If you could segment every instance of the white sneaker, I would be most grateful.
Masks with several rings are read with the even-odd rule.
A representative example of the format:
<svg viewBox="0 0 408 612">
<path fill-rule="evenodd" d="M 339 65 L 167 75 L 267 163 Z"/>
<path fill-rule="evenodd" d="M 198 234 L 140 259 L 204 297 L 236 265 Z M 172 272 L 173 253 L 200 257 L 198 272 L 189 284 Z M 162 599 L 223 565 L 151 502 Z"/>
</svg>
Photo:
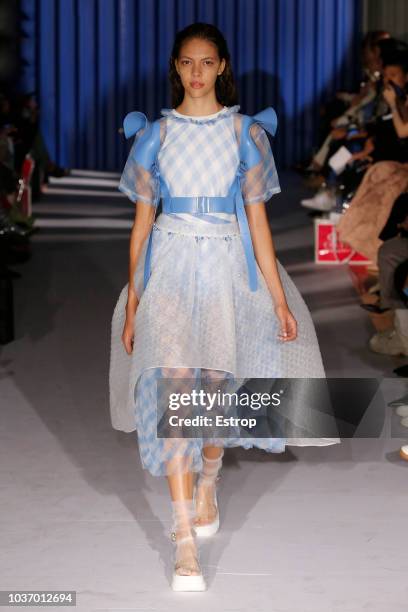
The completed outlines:
<svg viewBox="0 0 408 612">
<path fill-rule="evenodd" d="M 402 405 L 398 407 L 397 407 L 395 411 L 396 414 L 401 417 L 408 417 L 408 405 Z"/>
<path fill-rule="evenodd" d="M 403 346 L 399 337 L 395 329 L 389 329 L 381 332 L 377 332 L 369 341 L 369 346 L 372 351 L 377 353 L 389 355 L 394 356 L 404 354 Z"/>
<path fill-rule="evenodd" d="M 313 198 L 305 199 L 301 200 L 301 204 L 302 206 L 310 209 L 323 211 L 327 212 L 335 208 L 336 202 L 335 196 L 328 190 L 326 189 L 317 193 Z"/>
<path fill-rule="evenodd" d="M 407 427 L 408 429 L 408 417 L 404 417 L 406 418 L 402 418 L 400 423 L 403 427 Z"/>
</svg>

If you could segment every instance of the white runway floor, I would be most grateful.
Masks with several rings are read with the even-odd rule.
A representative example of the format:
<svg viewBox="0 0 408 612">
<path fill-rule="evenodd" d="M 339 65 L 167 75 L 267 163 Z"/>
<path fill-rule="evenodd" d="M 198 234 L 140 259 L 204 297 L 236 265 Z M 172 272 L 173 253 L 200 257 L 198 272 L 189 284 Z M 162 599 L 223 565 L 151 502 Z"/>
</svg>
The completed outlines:
<svg viewBox="0 0 408 612">
<path fill-rule="evenodd" d="M 23 276 L 14 282 L 16 340 L 0 348 L 1 442 L 0 446 L 1 528 L 0 590 L 76 590 L 77 608 L 52 607 L 36 609 L 99 611 L 260 612 L 405 612 L 408 608 L 407 564 L 408 464 L 397 456 L 402 439 L 390 436 L 393 412 L 389 407 L 381 439 L 346 439 L 334 448 L 291 448 L 281 455 L 270 455 L 258 450 L 227 450 L 219 488 L 221 528 L 213 540 L 201 545 L 201 562 L 209 587 L 206 593 L 173 593 L 170 589 L 170 507 L 166 481 L 142 472 L 135 435 L 112 430 L 108 410 L 108 377 L 110 322 L 116 300 L 127 279 L 127 252 L 133 205 L 124 198 L 118 198 L 112 185 L 115 174 L 78 173 L 79 181 L 53 182 L 47 195 L 33 207 L 41 230 L 32 237 L 33 257 L 24 266 L 14 266 Z M 313 263 L 312 221 L 298 205 L 297 176 L 283 175 L 283 193 L 271 201 L 272 229 L 279 259 L 284 264 L 309 305 L 317 330 L 328 376 L 381 377 L 387 400 L 405 394 L 408 384 L 391 371 L 408 360 L 375 355 L 366 346 L 373 329 L 365 312 L 360 309 L 347 269 L 318 267 Z"/>
</svg>

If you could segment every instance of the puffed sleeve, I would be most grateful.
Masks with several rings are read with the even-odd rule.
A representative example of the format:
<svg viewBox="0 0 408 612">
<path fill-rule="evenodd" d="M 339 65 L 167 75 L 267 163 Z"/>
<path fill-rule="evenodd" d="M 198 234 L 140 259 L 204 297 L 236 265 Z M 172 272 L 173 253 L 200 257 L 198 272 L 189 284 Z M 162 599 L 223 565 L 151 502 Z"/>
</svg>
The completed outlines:
<svg viewBox="0 0 408 612">
<path fill-rule="evenodd" d="M 246 169 L 243 182 L 241 182 L 243 199 L 245 204 L 249 204 L 262 201 L 265 202 L 269 200 L 273 194 L 281 192 L 279 181 L 274 159 L 269 141 L 265 131 L 257 122 L 250 126 L 250 134 L 261 156 L 261 160 L 250 168 Z"/>
<path fill-rule="evenodd" d="M 156 169 L 156 165 L 152 163 L 151 168 L 147 169 L 137 162 L 135 158 L 136 149 L 141 138 L 146 128 L 143 128 L 138 131 L 130 151 L 118 185 L 118 189 L 128 196 L 133 203 L 139 200 L 156 207 L 160 199 L 160 185 Z"/>
</svg>

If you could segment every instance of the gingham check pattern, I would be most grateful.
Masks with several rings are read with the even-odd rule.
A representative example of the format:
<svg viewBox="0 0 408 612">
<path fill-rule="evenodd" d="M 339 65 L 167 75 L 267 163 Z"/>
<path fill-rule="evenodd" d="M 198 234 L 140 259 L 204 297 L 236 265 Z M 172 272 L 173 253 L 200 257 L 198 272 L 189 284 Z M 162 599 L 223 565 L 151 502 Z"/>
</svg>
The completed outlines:
<svg viewBox="0 0 408 612">
<path fill-rule="evenodd" d="M 226 196 L 236 174 L 239 163 L 239 154 L 234 129 L 232 113 L 226 111 L 220 113 L 217 121 L 188 122 L 170 113 L 167 116 L 167 126 L 166 137 L 158 155 L 158 160 L 160 172 L 168 187 L 171 196 Z"/>
<path fill-rule="evenodd" d="M 155 476 L 168 474 L 168 463 L 179 454 L 191 457 L 193 472 L 202 468 L 200 452 L 206 439 L 162 439 L 157 437 L 157 412 L 156 381 L 160 367 L 173 368 L 176 376 L 180 368 L 205 368 L 232 373 L 235 378 L 325 377 L 324 370 L 315 330 L 308 308 L 292 280 L 278 261 L 278 269 L 289 306 L 299 325 L 297 341 L 283 344 L 278 340 L 279 325 L 268 288 L 258 268 L 260 286 L 257 292 L 251 292 L 248 285 L 246 262 L 237 222 L 227 226 L 209 224 L 205 227 L 194 217 L 188 221 L 162 214 L 157 219 L 153 230 L 152 273 L 147 288 L 143 291 L 144 250 L 139 260 L 135 276 L 136 291 L 141 298 L 135 317 L 135 340 L 132 356 L 127 355 L 121 341 L 127 300 L 127 285 L 123 288 L 112 317 L 110 379 L 110 402 L 113 426 L 124 431 L 137 430 L 142 466 Z M 329 439 L 225 438 L 224 446 L 258 447 L 269 452 L 282 452 L 286 445 L 325 445 L 337 442 Z"/>
<path fill-rule="evenodd" d="M 140 300 L 135 319 L 135 335 L 133 353 L 128 357 L 121 341 L 127 300 L 127 284 L 122 290 L 112 318 L 110 374 L 110 405 L 113 428 L 125 431 L 137 430 L 142 465 L 153 475 L 165 475 L 173 472 L 173 462 L 177 457 L 188 458 L 190 469 L 197 472 L 202 469 L 201 449 L 208 439 L 157 438 L 157 378 L 163 375 L 163 368 L 177 376 L 196 373 L 198 369 L 226 372 L 239 379 L 245 378 L 324 377 L 324 370 L 315 330 L 308 308 L 292 280 L 278 261 L 278 268 L 288 304 L 298 323 L 298 339 L 283 345 L 278 339 L 279 325 L 268 288 L 258 266 L 259 289 L 255 293 L 249 290 L 246 261 L 238 225 L 235 215 L 216 214 L 197 216 L 179 213 L 175 215 L 159 215 L 153 228 L 151 275 L 147 288 L 143 291 L 143 271 L 147 240 L 144 245 L 135 274 L 135 287 Z M 158 166 L 172 196 L 226 196 L 239 166 L 239 152 L 233 114 L 239 107 L 229 107 L 210 120 L 178 117 L 168 111 L 166 135 L 159 153 Z M 279 185 L 270 147 L 263 130 L 258 129 L 257 143 L 263 157 L 258 167 L 254 167 L 247 183 L 245 195 L 254 199 L 278 192 Z M 223 438 L 223 446 L 259 447 L 269 452 L 283 452 L 285 444 L 303 446 L 339 443 L 338 439 L 232 438 Z M 132 184 L 128 186 L 132 194 L 143 190 Z M 222 223 L 210 222 L 218 218 Z M 157 192 L 150 197 L 157 199 Z"/>
</svg>

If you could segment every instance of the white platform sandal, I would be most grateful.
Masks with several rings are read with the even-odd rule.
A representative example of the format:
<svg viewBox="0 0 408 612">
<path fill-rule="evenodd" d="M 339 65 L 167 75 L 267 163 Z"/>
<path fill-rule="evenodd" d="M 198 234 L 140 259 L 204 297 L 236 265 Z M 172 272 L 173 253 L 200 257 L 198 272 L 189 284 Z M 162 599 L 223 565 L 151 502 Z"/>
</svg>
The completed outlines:
<svg viewBox="0 0 408 612">
<path fill-rule="evenodd" d="M 173 516 L 173 528 L 170 536 L 175 548 L 174 559 L 174 567 L 171 586 L 174 591 L 205 591 L 207 587 L 199 563 L 197 546 L 193 526 L 193 520 L 195 512 L 192 500 L 180 500 L 172 502 Z"/>
<path fill-rule="evenodd" d="M 205 524 L 198 524 L 194 521 L 194 527 L 197 537 L 205 538 L 215 535 L 219 529 L 220 520 L 219 519 L 219 512 L 216 486 L 220 478 L 219 471 L 222 465 L 222 460 L 224 453 L 223 448 L 221 455 L 215 459 L 208 459 L 202 452 L 203 464 L 203 469 L 199 476 L 194 496 L 194 505 L 196 510 L 196 514 L 200 515 L 200 508 L 204 507 L 206 502 L 205 499 L 201 499 L 198 492 L 201 487 L 213 487 L 213 503 L 217 511 L 215 518 L 212 522 Z M 198 516 L 196 516 L 196 520 L 198 520 Z"/>
</svg>

